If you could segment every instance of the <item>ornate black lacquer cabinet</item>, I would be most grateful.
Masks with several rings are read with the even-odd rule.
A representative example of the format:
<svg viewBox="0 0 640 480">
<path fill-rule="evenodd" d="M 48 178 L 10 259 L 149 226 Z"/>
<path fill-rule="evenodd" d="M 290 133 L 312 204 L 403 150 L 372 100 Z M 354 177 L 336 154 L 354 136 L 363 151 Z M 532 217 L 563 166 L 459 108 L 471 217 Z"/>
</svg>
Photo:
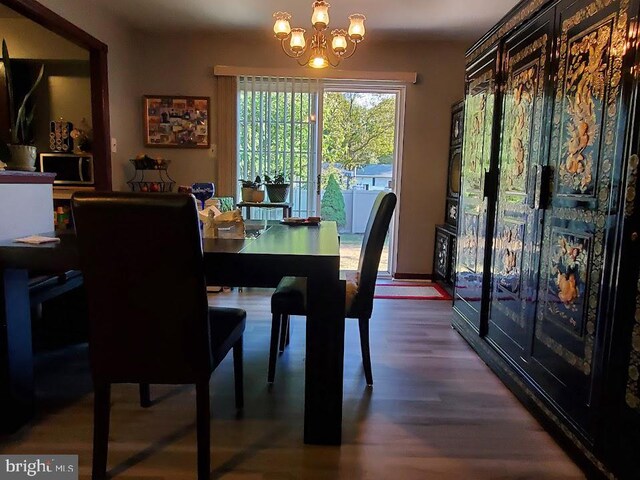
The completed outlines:
<svg viewBox="0 0 640 480">
<path fill-rule="evenodd" d="M 458 102 L 452 106 L 451 125 L 451 133 L 449 155 L 447 193 L 445 215 L 445 223 L 436 227 L 435 249 L 434 256 L 434 279 L 440 282 L 446 290 L 452 291 L 455 280 L 455 271 L 457 244 L 457 226 L 459 207 L 458 209 L 460 192 L 462 157 L 463 111 L 464 103 Z"/>
<path fill-rule="evenodd" d="M 640 113 L 638 104 L 640 61 L 637 45 L 640 0 L 534 0 L 522 2 L 468 52 L 459 231 L 454 300 L 454 326 L 495 371 L 592 476 L 640 479 L 640 207 L 637 193 Z"/>
</svg>

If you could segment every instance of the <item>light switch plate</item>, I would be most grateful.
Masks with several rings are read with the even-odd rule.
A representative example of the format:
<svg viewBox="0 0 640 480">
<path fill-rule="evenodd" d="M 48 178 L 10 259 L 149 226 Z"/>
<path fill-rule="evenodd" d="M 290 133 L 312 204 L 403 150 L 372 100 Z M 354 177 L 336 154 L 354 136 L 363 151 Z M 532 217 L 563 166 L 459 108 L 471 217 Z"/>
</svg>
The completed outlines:
<svg viewBox="0 0 640 480">
<path fill-rule="evenodd" d="M 111 139 L 111 152 L 113 153 L 117 153 L 117 139 L 113 137 Z"/>
</svg>

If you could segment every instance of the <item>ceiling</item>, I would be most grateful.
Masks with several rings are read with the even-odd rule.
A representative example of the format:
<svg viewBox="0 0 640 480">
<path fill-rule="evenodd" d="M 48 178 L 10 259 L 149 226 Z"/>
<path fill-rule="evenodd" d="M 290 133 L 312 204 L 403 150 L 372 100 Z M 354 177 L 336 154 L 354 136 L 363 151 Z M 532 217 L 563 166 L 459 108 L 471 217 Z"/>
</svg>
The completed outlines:
<svg viewBox="0 0 640 480">
<path fill-rule="evenodd" d="M 276 11 L 287 11 L 293 15 L 292 25 L 310 29 L 311 0 L 93 0 L 137 29 L 150 31 L 207 30 L 263 29 L 268 32 L 272 27 L 272 14 Z M 467 38 L 481 35 L 508 12 L 519 0 L 331 0 L 330 28 L 347 27 L 349 13 L 362 13 L 366 15 L 369 32 L 420 34 Z"/>
</svg>

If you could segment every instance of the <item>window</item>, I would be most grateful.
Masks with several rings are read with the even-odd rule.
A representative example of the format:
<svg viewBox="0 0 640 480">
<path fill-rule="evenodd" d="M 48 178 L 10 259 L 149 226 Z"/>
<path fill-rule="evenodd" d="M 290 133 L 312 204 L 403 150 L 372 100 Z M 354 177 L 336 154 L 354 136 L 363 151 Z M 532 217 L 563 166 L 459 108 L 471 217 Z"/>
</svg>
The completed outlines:
<svg viewBox="0 0 640 480">
<path fill-rule="evenodd" d="M 318 81 L 300 78 L 238 77 L 238 179 L 252 179 L 259 175 L 264 180 L 265 175 L 273 176 L 282 172 L 290 185 L 289 202 L 293 204 L 293 215 L 305 217 L 316 213 L 317 139 Z"/>
</svg>

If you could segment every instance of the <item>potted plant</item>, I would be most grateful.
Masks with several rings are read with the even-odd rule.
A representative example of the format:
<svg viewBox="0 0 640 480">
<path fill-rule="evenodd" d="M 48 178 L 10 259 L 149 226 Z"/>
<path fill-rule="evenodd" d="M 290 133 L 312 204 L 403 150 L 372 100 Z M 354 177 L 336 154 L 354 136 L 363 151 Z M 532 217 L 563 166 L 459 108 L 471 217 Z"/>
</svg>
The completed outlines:
<svg viewBox="0 0 640 480">
<path fill-rule="evenodd" d="M 283 172 L 277 172 L 272 179 L 269 175 L 265 175 L 265 183 L 268 197 L 270 202 L 275 203 L 281 203 L 286 202 L 290 184 L 285 179 Z"/>
<path fill-rule="evenodd" d="M 17 98 L 17 93 L 14 89 L 14 82 L 11 61 L 5 40 L 2 40 L 2 58 L 5 70 L 8 95 L 11 140 L 9 145 L 2 144 L 0 159 L 6 159 L 8 168 L 16 170 L 34 171 L 37 152 L 33 142 L 31 127 L 34 118 L 35 104 L 27 112 L 27 105 L 28 101 L 39 85 L 43 77 L 45 65 L 41 65 L 36 80 L 22 99 Z"/>
<path fill-rule="evenodd" d="M 265 196 L 265 192 L 261 189 L 262 185 L 262 181 L 260 176 L 256 176 L 255 180 L 239 180 L 242 185 L 242 201 L 247 202 L 260 202 L 264 201 Z"/>
</svg>

